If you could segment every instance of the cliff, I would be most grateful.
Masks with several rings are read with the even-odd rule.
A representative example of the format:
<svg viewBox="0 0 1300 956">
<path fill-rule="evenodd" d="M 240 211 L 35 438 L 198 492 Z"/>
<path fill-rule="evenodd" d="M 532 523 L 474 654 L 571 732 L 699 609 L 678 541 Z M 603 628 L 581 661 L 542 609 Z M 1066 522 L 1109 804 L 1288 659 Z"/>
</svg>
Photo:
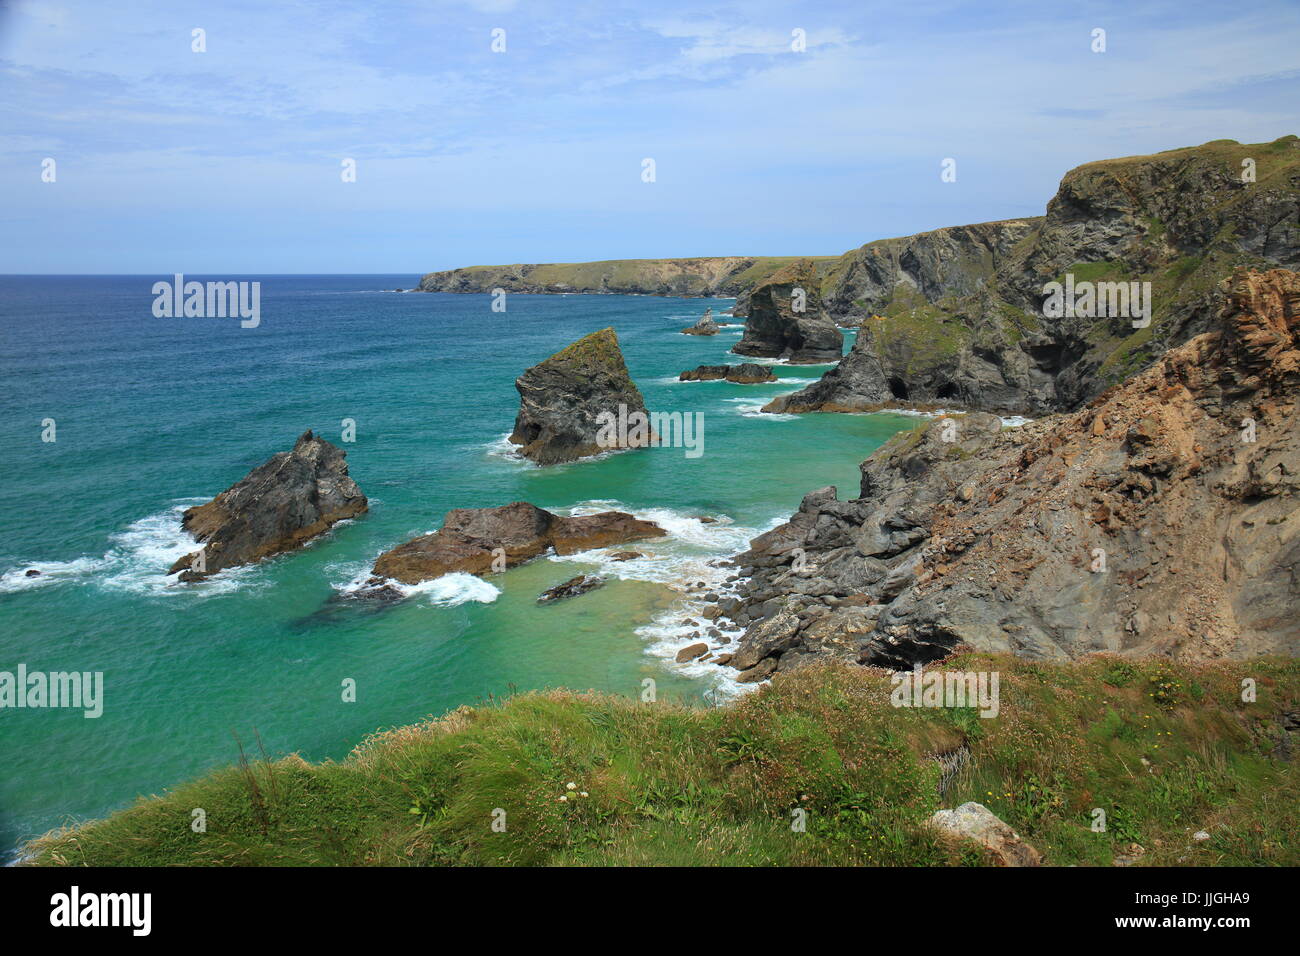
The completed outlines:
<svg viewBox="0 0 1300 956">
<path fill-rule="evenodd" d="M 1228 140 L 1155 154 L 1086 164 L 1066 174 L 1043 219 L 965 227 L 862 247 L 850 263 L 829 271 L 822 296 L 840 313 L 871 314 L 845 362 L 818 384 L 770 405 L 770 411 L 862 411 L 894 401 L 1034 414 L 1073 409 L 1153 362 L 1165 351 L 1205 331 L 1214 319 L 1216 286 L 1237 268 L 1300 267 L 1300 139 L 1287 135 L 1271 143 L 1244 145 Z M 1103 310 L 1100 290 L 1094 308 L 1052 315 L 1045 286 L 1053 281 L 1074 284 L 1125 283 L 1124 296 L 1136 289 L 1149 312 L 1116 314 L 1109 297 Z"/>
<path fill-rule="evenodd" d="M 1300 533 L 1294 508 L 1300 480 L 1300 276 L 1290 271 L 1240 271 L 1220 286 L 1213 327 L 1077 412 L 1050 416 L 1022 428 L 1004 430 L 996 417 L 981 412 L 934 421 L 891 440 L 863 463 L 860 494 L 841 502 L 833 487 L 811 492 L 789 522 L 757 538 L 739 559 L 747 576 L 739 595 L 720 604 L 722 615 L 747 628 L 730 663 L 758 678 L 824 658 L 902 667 L 943 657 L 960 645 L 1043 660 L 1065 660 L 1099 652 L 1206 660 L 1300 653 Z"/>
<path fill-rule="evenodd" d="M 999 858 L 972 841 L 953 840 L 929 824 L 937 809 L 983 803 L 1056 866 L 1111 866 L 1141 855 L 1147 865 L 1300 866 L 1300 799 L 1292 761 L 1300 746 L 1300 664 L 1293 660 L 1210 666 L 1105 658 L 1069 665 L 1036 664 L 1008 657 L 964 654 L 934 671 L 1000 675 L 998 716 L 985 720 L 949 707 L 892 707 L 890 675 L 865 667 L 819 667 L 780 677 L 769 687 L 724 708 L 706 708 L 570 691 L 527 694 L 373 735 L 344 760 L 311 764 L 296 756 L 223 768 L 101 819 L 57 831 L 23 848 L 31 864 L 50 866 L 442 866 L 455 865 L 887 866 L 998 865 Z M 1106 808 L 1114 824 L 1099 833 L 1090 828 L 1095 807 Z M 1259 683 L 1258 702 L 1243 703 L 1241 680 L 1248 676 Z M 206 810 L 207 832 L 190 832 L 194 807 Z M 791 832 L 793 807 L 806 811 L 806 831 Z"/>
<path fill-rule="evenodd" d="M 576 263 L 473 266 L 426 274 L 417 288 L 425 292 L 490 293 L 498 287 L 508 292 L 529 293 L 643 294 L 700 297 L 710 296 L 731 297 L 746 292 L 758 282 L 793 261 L 792 257 L 753 257 L 732 256 L 667 259 L 617 260 Z M 835 257 L 813 257 L 822 260 L 831 260 Z"/>
</svg>

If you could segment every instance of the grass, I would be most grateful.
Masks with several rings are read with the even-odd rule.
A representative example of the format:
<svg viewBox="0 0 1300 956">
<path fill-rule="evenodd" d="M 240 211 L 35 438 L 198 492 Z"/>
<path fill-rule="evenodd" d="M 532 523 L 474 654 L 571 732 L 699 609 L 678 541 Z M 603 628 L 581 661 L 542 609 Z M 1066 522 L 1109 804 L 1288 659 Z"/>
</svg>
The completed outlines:
<svg viewBox="0 0 1300 956">
<path fill-rule="evenodd" d="M 1107 865 L 1132 842 L 1145 848 L 1138 865 L 1300 864 L 1300 794 L 1295 767 L 1276 756 L 1281 712 L 1296 709 L 1300 694 L 1300 661 L 1270 661 L 1202 666 L 1101 657 L 1063 666 L 963 653 L 944 667 L 1000 672 L 1000 714 L 987 720 L 964 708 L 891 708 L 889 674 L 865 668 L 829 666 L 799 670 L 732 704 L 710 709 L 563 691 L 536 693 L 374 735 L 344 761 L 311 765 L 294 756 L 225 768 L 100 820 L 50 834 L 28 846 L 35 863 L 50 865 L 979 865 L 989 862 L 977 845 L 948 841 L 925 824 L 935 809 L 979 800 L 1018 830 L 1051 864 Z M 938 755 L 965 744 L 972 758 L 941 795 Z M 1259 685 L 1257 702 L 1241 702 L 1241 679 L 1249 676 Z M 206 813 L 206 832 L 194 832 L 194 808 Z M 1105 832 L 1092 829 L 1098 808 L 1105 812 Z M 1207 842 L 1191 840 L 1197 829 L 1211 833 Z"/>
</svg>

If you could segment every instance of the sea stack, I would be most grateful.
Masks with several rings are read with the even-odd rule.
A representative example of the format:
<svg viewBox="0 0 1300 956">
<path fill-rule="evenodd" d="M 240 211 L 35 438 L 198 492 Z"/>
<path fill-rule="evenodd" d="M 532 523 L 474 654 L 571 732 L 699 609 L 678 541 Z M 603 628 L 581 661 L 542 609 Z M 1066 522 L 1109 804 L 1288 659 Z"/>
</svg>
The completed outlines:
<svg viewBox="0 0 1300 956">
<path fill-rule="evenodd" d="M 649 442 L 648 427 L 639 431 L 628 428 L 623 435 L 607 423 L 625 421 L 636 413 L 648 416 L 642 395 L 630 377 L 613 327 L 589 334 L 524 372 L 515 382 L 522 401 L 510 442 L 520 446 L 519 453 L 540 465 L 558 464 L 610 451 L 641 447 Z"/>
<path fill-rule="evenodd" d="M 748 304 L 748 314 L 742 339 L 732 348 L 735 354 L 756 357 L 782 358 L 793 364 L 814 364 L 839 361 L 843 351 L 843 336 L 835 324 L 823 316 L 818 278 L 811 260 L 803 259 L 780 270 L 752 290 Z"/>
<path fill-rule="evenodd" d="M 298 439 L 291 451 L 278 453 L 208 503 L 185 510 L 181 524 L 204 548 L 178 559 L 167 573 L 181 572 L 181 581 L 197 581 L 226 568 L 252 563 L 299 547 L 340 521 L 366 512 L 369 503 L 348 473 L 345 451 L 307 431 Z"/>
<path fill-rule="evenodd" d="M 719 333 L 720 327 L 717 322 L 713 319 L 711 308 L 706 308 L 706 312 L 694 325 L 682 330 L 683 334 L 711 336 Z"/>
</svg>

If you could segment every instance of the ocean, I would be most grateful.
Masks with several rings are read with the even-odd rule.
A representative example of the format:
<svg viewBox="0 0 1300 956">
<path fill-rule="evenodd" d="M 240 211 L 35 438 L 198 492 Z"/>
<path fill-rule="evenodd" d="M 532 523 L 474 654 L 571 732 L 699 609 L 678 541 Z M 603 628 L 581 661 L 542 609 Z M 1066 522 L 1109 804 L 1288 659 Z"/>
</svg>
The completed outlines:
<svg viewBox="0 0 1300 956">
<path fill-rule="evenodd" d="M 371 732 L 517 692 L 559 686 L 641 696 L 646 677 L 655 681 L 658 698 L 710 705 L 742 692 L 729 668 L 671 661 L 691 629 L 680 623 L 701 606 L 687 584 L 719 585 L 730 572 L 710 565 L 793 512 L 806 491 L 831 483 L 855 497 L 861 459 L 916 419 L 898 414 L 761 416 L 760 405 L 821 375 L 825 366 L 779 367 L 773 384 L 679 383 L 677 373 L 701 364 L 734 363 L 739 324 L 707 338 L 679 334 L 705 311 L 728 308 L 732 301 L 629 296 L 508 296 L 506 312 L 492 312 L 490 296 L 410 293 L 416 275 L 204 277 L 261 282 L 260 325 L 243 329 L 238 318 L 158 318 L 152 313 L 154 276 L 0 277 L 0 432 L 5 462 L 0 530 L 0 670 L 103 672 L 103 716 L 67 709 L 0 709 L 0 854 L 53 827 L 110 812 L 248 753 L 339 760 Z M 191 586 L 171 584 L 164 572 L 193 545 L 179 529 L 180 512 L 226 488 L 309 428 L 346 449 L 351 474 L 370 500 L 370 513 L 336 527 L 304 549 Z M 543 469 L 513 457 L 506 442 L 519 404 L 513 382 L 521 372 L 584 334 L 614 326 L 631 372 L 652 411 L 703 413 L 703 455 L 660 447 Z M 618 564 L 602 552 L 536 561 L 487 580 L 457 574 L 417 587 L 404 602 L 380 605 L 344 599 L 381 551 L 438 527 L 449 508 L 498 506 L 518 499 L 560 512 L 621 509 L 662 524 L 669 538 L 623 546 L 646 556 Z M 606 587 L 554 605 L 537 606 L 538 593 L 583 571 L 603 574 Z M 341 441 L 345 418 L 355 421 L 355 442 Z M 355 702 L 343 699 L 346 681 L 355 682 Z"/>
</svg>

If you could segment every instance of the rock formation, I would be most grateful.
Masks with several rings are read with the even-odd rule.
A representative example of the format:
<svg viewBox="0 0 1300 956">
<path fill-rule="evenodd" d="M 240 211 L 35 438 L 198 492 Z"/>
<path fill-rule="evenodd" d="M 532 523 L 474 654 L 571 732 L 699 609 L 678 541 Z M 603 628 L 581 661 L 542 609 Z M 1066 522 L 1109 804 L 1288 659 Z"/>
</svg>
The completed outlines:
<svg viewBox="0 0 1300 956">
<path fill-rule="evenodd" d="M 820 281 L 811 260 L 801 260 L 781 270 L 755 287 L 748 299 L 748 315 L 743 336 L 733 349 L 736 354 L 757 357 L 780 357 L 794 364 L 813 364 L 839 361 L 843 352 L 843 336 L 834 323 L 822 315 Z"/>
<path fill-rule="evenodd" d="M 543 592 L 537 599 L 537 604 L 548 604 L 583 594 L 600 587 L 605 583 L 602 578 L 592 575 L 579 575 L 549 589 Z"/>
<path fill-rule="evenodd" d="M 773 382 L 778 379 L 770 368 L 756 363 L 744 363 L 737 365 L 702 365 L 693 370 L 682 371 L 678 381 L 705 381 L 724 380 L 737 384 L 755 384 Z"/>
<path fill-rule="evenodd" d="M 952 810 L 938 810 L 931 816 L 931 823 L 936 829 L 957 839 L 974 841 L 985 849 L 999 866 L 1016 867 L 1041 867 L 1041 855 L 1031 846 L 1023 841 L 1019 834 L 982 804 L 975 802 L 968 802 Z"/>
<path fill-rule="evenodd" d="M 182 526 L 204 547 L 177 560 L 167 573 L 181 572 L 181 580 L 196 581 L 227 568 L 250 563 L 296 548 L 330 528 L 334 523 L 366 512 L 369 503 L 349 474 L 343 450 L 308 431 L 299 438 L 291 451 L 277 454 L 206 504 L 187 509 L 182 515 Z"/>
<path fill-rule="evenodd" d="M 712 318 L 712 312 L 710 307 L 706 312 L 694 325 L 682 330 L 683 334 L 709 336 L 718 334 L 720 327 L 716 321 Z"/>
<path fill-rule="evenodd" d="M 1155 154 L 1086 164 L 1065 175 L 1043 218 L 945 229 L 900 240 L 882 240 L 849 254 L 826 274 L 824 302 L 831 316 L 855 315 L 864 326 L 852 352 L 826 380 L 771 406 L 773 411 L 862 410 L 886 400 L 955 405 L 981 410 L 1037 414 L 1074 409 L 1150 364 L 1167 350 L 1207 330 L 1214 319 L 1214 289 L 1237 268 L 1300 267 L 1300 139 L 1287 135 L 1271 143 L 1244 145 L 1228 140 Z M 1055 315 L 1044 308 L 1046 284 L 1054 281 L 1107 286 L 1107 308 Z M 1136 288 L 1150 306 L 1149 324 L 1134 326 L 1135 314 L 1111 314 L 1110 301 L 1119 302 L 1120 282 L 1126 292 Z M 1255 181 L 1242 181 L 1246 164 L 1255 170 Z"/>
<path fill-rule="evenodd" d="M 1003 429 L 998 418 L 981 412 L 938 420 L 890 440 L 863 464 L 859 498 L 840 502 L 833 487 L 810 493 L 789 522 L 757 538 L 738 559 L 747 578 L 739 595 L 718 604 L 724 616 L 747 629 L 730 664 L 742 671 L 788 669 L 824 657 L 901 668 L 943 657 L 959 645 L 1039 659 L 1069 659 L 1095 652 L 1168 655 L 1196 660 L 1300 653 L 1300 535 L 1295 504 L 1300 474 L 1300 277 L 1291 271 L 1241 271 L 1219 287 L 1213 329 L 1166 353 L 1159 362 L 1075 412 L 1051 416 L 1017 429 Z"/>
<path fill-rule="evenodd" d="M 1164 352 L 1206 331 L 1213 320 L 1213 289 L 1237 268 L 1300 268 L 1300 139 L 1290 134 L 1268 143 L 1246 144 L 1220 139 L 1200 146 L 1086 164 L 1066 173 L 1042 217 L 948 227 L 912 236 L 877 240 L 839 256 L 807 260 L 809 291 L 817 290 L 826 319 L 863 330 L 841 376 L 786 402 L 790 411 L 867 409 L 887 400 L 1033 415 L 1073 410 L 1154 362 Z M 735 295 L 734 315 L 759 319 L 734 351 L 743 355 L 778 356 L 788 345 L 766 287 L 798 264 L 786 259 L 648 260 L 542 266 L 477 267 L 426 276 L 422 288 L 441 291 L 632 292 L 671 295 Z M 1128 316 L 1054 317 L 1043 314 L 1044 285 L 1070 275 L 1080 282 L 1150 282 L 1151 325 L 1135 328 Z M 828 337 L 812 346 L 829 362 L 840 356 Z"/>
<path fill-rule="evenodd" d="M 562 517 L 523 501 L 503 506 L 478 509 L 455 509 L 447 513 L 439 530 L 407 542 L 380 555 L 360 596 L 369 596 L 370 590 L 382 588 L 386 578 L 410 585 L 458 571 L 477 575 L 512 567 L 552 550 L 560 556 L 637 540 L 663 536 L 667 533 L 655 523 L 640 520 L 624 512 L 604 512 L 588 516 Z"/>
<path fill-rule="evenodd" d="M 540 465 L 561 463 L 610 451 L 641 447 L 637 436 L 630 428 L 627 435 L 612 435 L 601 416 L 612 416 L 616 422 L 621 415 L 647 414 L 643 398 L 630 377 L 613 327 L 589 334 L 527 371 L 515 381 L 522 401 L 510 442 L 520 446 L 520 453 Z"/>
</svg>

